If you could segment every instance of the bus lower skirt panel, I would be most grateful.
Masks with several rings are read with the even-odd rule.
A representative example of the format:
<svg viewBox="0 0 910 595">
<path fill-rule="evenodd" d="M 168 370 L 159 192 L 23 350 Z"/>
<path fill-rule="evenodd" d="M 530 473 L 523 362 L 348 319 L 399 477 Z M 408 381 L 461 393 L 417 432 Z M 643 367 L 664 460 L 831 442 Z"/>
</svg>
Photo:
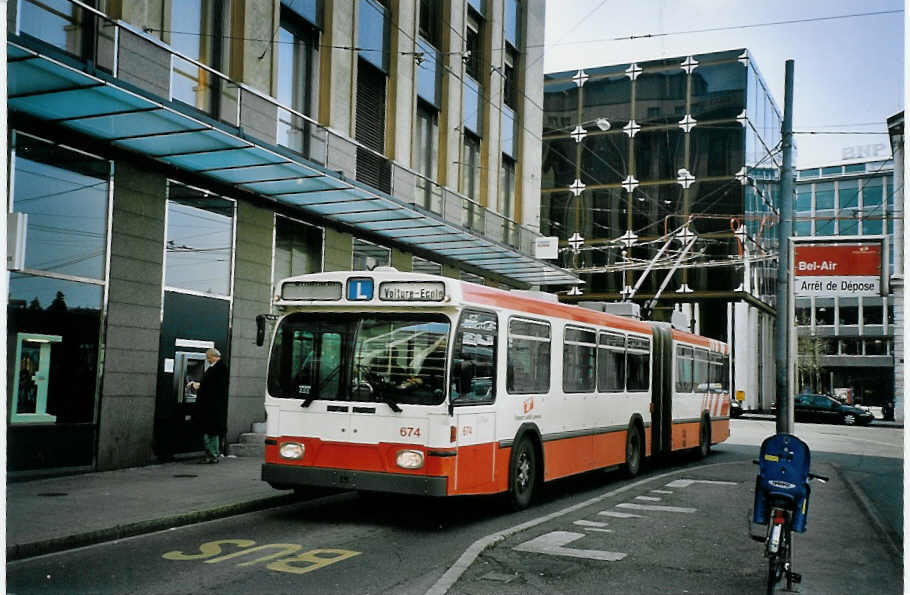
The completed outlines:
<svg viewBox="0 0 910 595">
<path fill-rule="evenodd" d="M 274 486 L 283 488 L 304 487 L 320 487 L 431 496 L 447 496 L 447 478 L 359 471 L 279 465 L 266 463 L 262 465 L 261 479 Z"/>
</svg>

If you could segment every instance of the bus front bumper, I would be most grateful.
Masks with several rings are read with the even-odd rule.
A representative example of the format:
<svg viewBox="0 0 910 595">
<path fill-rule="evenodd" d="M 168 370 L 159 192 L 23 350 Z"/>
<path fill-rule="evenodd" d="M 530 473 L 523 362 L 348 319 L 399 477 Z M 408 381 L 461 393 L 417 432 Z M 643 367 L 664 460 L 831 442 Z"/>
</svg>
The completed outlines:
<svg viewBox="0 0 910 595">
<path fill-rule="evenodd" d="M 447 496 L 447 478 L 438 476 L 425 476 L 359 471 L 340 469 L 304 467 L 266 463 L 262 465 L 261 479 L 279 490 L 298 487 L 322 487 L 352 490 L 369 491 L 431 496 Z"/>
</svg>

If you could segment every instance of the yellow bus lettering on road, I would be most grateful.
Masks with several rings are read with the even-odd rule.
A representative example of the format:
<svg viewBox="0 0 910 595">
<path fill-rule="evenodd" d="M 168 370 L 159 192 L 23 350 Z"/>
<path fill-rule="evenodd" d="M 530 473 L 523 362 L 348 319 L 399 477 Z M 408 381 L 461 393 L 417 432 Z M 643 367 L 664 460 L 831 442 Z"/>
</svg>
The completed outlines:
<svg viewBox="0 0 910 595">
<path fill-rule="evenodd" d="M 200 560 L 208 564 L 214 564 L 260 552 L 271 552 L 237 564 L 240 568 L 270 561 L 266 566 L 269 570 L 299 574 L 304 574 L 360 554 L 362 552 L 340 549 L 316 549 L 296 554 L 303 546 L 286 543 L 266 544 L 254 547 L 256 541 L 244 539 L 225 539 L 200 544 L 198 554 L 185 553 L 177 550 L 168 552 L 161 556 L 165 559 L 179 561 Z M 220 556 L 225 551 L 222 546 L 235 546 L 240 549 Z"/>
<path fill-rule="evenodd" d="M 292 554 L 300 550 L 302 546 L 295 544 L 267 544 L 256 547 L 231 553 L 217 558 L 210 559 L 205 561 L 206 564 L 214 564 L 258 551 L 280 549 L 277 552 L 238 564 L 238 566 L 249 566 L 257 563 Z"/>
<path fill-rule="evenodd" d="M 165 553 L 162 557 L 169 560 L 199 560 L 209 558 L 222 553 L 221 545 L 233 545 L 243 548 L 254 545 L 255 541 L 243 539 L 227 539 L 204 543 L 199 546 L 200 554 L 186 554 L 180 551 L 173 551 Z"/>
<path fill-rule="evenodd" d="M 318 549 L 308 551 L 293 557 L 275 561 L 266 566 L 271 570 L 300 574 L 307 573 L 337 562 L 347 559 L 360 554 L 360 552 L 340 549 Z M 300 563 L 306 564 L 301 567 Z"/>
</svg>

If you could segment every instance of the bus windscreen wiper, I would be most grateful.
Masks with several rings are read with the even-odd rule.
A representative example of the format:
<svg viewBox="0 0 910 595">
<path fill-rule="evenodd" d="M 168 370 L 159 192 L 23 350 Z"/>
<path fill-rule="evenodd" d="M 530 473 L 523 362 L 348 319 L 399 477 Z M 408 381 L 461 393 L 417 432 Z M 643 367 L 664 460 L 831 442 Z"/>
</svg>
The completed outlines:
<svg viewBox="0 0 910 595">
<path fill-rule="evenodd" d="M 388 405 L 393 411 L 393 412 L 400 413 L 402 410 L 392 396 L 388 394 L 384 391 L 380 391 L 379 396 L 380 400 Z"/>
</svg>

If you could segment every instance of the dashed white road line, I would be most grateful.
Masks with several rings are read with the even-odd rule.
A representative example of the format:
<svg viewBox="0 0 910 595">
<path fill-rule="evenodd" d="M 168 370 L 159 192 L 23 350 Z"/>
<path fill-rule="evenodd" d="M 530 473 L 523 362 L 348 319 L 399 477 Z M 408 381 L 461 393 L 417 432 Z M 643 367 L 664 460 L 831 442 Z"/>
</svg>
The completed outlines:
<svg viewBox="0 0 910 595">
<path fill-rule="evenodd" d="M 697 512 L 696 508 L 655 505 L 646 505 L 630 503 L 621 503 L 616 505 L 617 507 L 627 509 L 647 511 L 659 511 L 668 512 L 685 513 L 689 514 Z"/>
<path fill-rule="evenodd" d="M 666 487 L 679 488 L 685 488 L 697 483 L 697 484 L 718 485 L 735 486 L 739 484 L 736 482 L 709 480 L 683 479 L 678 479 L 666 484 Z"/>
<path fill-rule="evenodd" d="M 681 472 L 691 472 L 692 468 L 685 470 L 677 470 L 643 479 L 596 497 L 547 515 L 542 516 L 486 536 L 479 539 L 469 546 L 450 568 L 427 590 L 427 595 L 444 595 L 469 567 L 484 549 L 514 534 L 571 513 L 599 503 L 606 499 L 654 481 L 677 475 Z M 701 469 L 719 466 L 742 464 L 741 460 L 727 463 L 717 463 L 700 467 Z M 599 515 L 615 517 L 620 517 L 621 513 L 613 511 L 600 511 Z M 622 518 L 636 517 L 641 515 L 626 515 Z"/>
<path fill-rule="evenodd" d="M 598 527 L 600 528 L 608 526 L 608 523 L 604 522 L 591 521 L 587 520 L 576 520 L 573 524 L 586 527 Z"/>
<path fill-rule="evenodd" d="M 642 516 L 637 514 L 606 510 L 598 512 L 598 515 L 616 518 L 642 518 Z"/>
<path fill-rule="evenodd" d="M 635 498 L 636 500 L 654 502 L 658 502 L 662 500 L 663 499 L 659 497 L 643 496 L 636 496 Z"/>
</svg>

